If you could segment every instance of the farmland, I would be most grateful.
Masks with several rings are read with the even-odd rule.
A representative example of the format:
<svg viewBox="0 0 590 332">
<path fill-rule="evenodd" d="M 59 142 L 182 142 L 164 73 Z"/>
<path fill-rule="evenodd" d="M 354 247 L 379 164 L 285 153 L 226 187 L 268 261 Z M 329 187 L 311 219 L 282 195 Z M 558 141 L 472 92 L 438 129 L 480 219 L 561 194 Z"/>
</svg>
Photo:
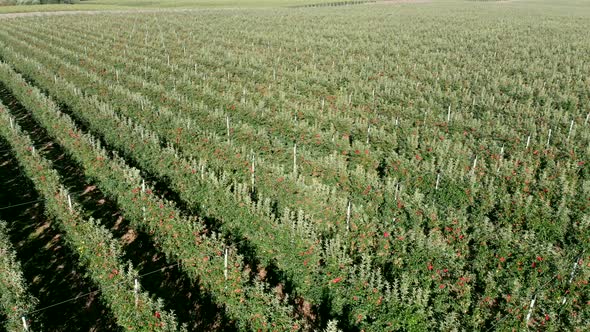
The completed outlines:
<svg viewBox="0 0 590 332">
<path fill-rule="evenodd" d="M 501 1 L 381 2 L 344 6 L 286 6 L 113 13 L 0 19 L 0 272 L 0 324 L 11 332 L 27 324 L 34 331 L 92 330 L 387 331 L 491 331 L 495 330 L 584 331 L 590 326 L 590 115 L 590 4 L 576 0 L 559 1 Z M 57 314 L 67 305 L 72 317 Z"/>
</svg>

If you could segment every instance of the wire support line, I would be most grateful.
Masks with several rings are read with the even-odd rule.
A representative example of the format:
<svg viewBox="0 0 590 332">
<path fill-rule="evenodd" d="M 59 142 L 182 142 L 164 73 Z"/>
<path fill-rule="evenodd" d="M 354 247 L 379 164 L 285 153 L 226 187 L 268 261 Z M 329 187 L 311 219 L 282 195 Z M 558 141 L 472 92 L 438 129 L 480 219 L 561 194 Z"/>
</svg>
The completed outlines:
<svg viewBox="0 0 590 332">
<path fill-rule="evenodd" d="M 13 208 L 32 204 L 45 201 L 48 199 L 42 198 L 38 199 L 20 203 L 17 204 L 0 207 L 0 210 L 4 210 Z M 67 193 L 71 196 L 76 196 L 72 198 L 77 198 L 82 197 L 84 193 L 89 192 L 88 190 L 80 190 L 82 191 L 69 192 Z"/>
<path fill-rule="evenodd" d="M 40 199 L 19 203 L 13 205 L 9 205 L 1 207 L 0 206 L 0 210 L 4 210 L 13 208 L 32 204 L 45 201 L 47 199 L 41 198 Z M 96 186 L 96 189 L 88 190 L 88 189 L 77 191 L 72 192 L 68 192 L 69 195 L 74 196 L 71 198 L 78 198 L 84 196 L 83 194 L 94 191 L 97 189 L 101 190 L 101 187 L 96 185 L 91 184 L 87 185 L 90 187 L 92 186 Z M 146 184 L 148 184 L 147 180 L 148 181 L 157 180 L 156 182 L 160 180 L 160 177 L 150 176 L 148 177 L 141 177 L 146 180 Z M 106 199 L 110 196 L 101 191 L 103 195 Z"/>
<path fill-rule="evenodd" d="M 63 301 L 52 304 L 32 311 L 20 314 L 13 317 L 29 316 L 34 315 L 49 309 L 84 298 L 99 293 L 103 290 L 113 288 L 122 284 L 126 283 L 128 281 L 121 281 L 110 286 L 82 294 Z M 171 268 L 181 265 L 182 263 L 178 262 L 142 274 L 137 276 L 137 279 Z M 0 326 L 9 320 L 8 320 L 0 321 Z"/>
</svg>

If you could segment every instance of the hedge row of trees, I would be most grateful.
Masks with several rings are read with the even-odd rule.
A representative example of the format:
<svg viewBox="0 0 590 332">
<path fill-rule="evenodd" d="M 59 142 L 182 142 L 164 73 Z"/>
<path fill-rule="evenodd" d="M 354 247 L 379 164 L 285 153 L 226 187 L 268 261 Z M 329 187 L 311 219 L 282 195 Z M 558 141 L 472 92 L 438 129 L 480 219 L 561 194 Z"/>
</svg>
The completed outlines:
<svg viewBox="0 0 590 332">
<path fill-rule="evenodd" d="M 52 4 L 71 4 L 78 3 L 81 1 L 77 0 L 0 0 L 0 6 L 3 5 L 31 5 Z"/>
</svg>

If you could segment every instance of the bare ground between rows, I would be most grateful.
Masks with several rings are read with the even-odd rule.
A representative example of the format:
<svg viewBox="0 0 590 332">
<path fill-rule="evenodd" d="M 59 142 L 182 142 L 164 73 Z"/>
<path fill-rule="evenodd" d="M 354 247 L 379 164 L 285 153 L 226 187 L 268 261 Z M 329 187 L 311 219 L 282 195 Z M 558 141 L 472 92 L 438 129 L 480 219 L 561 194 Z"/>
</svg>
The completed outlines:
<svg viewBox="0 0 590 332">
<path fill-rule="evenodd" d="M 165 308 L 175 312 L 180 323 L 186 323 L 190 330 L 203 330 L 212 331 L 217 330 L 230 331 L 235 329 L 220 307 L 213 300 L 210 294 L 204 292 L 183 273 L 178 266 L 174 266 L 166 260 L 149 235 L 131 228 L 128 221 L 123 218 L 117 205 L 103 194 L 99 188 L 85 178 L 82 168 L 67 154 L 65 150 L 53 141 L 45 130 L 31 116 L 25 108 L 5 90 L 0 82 L 0 99 L 9 106 L 19 125 L 28 132 L 35 145 L 39 147 L 39 151 L 46 158 L 52 161 L 54 167 L 60 175 L 62 182 L 71 193 L 80 193 L 78 200 L 91 217 L 101 220 L 101 224 L 108 228 L 112 233 L 114 237 L 120 239 L 124 245 L 124 260 L 132 262 L 140 274 L 151 273 L 141 278 L 141 286 L 155 296 L 161 298 L 165 301 Z"/>
</svg>

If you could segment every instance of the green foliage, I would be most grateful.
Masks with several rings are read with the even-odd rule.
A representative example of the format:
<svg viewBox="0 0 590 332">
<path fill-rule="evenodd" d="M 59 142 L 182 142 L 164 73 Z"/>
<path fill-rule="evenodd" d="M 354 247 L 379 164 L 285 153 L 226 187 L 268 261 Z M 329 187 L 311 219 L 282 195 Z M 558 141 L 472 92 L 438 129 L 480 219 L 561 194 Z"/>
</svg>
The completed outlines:
<svg viewBox="0 0 590 332">
<path fill-rule="evenodd" d="M 3 324 L 6 330 L 11 331 L 21 330 L 23 326 L 20 318 L 25 317 L 28 321 L 27 313 L 35 309 L 38 303 L 37 299 L 29 293 L 27 283 L 23 275 L 20 263 L 17 259 L 16 255 L 7 233 L 7 225 L 5 221 L 0 220 L 0 310 L 8 319 Z M 5 107 L 0 102 L 0 111 Z"/>
<path fill-rule="evenodd" d="M 525 4 L 479 4 L 463 2 L 459 11 L 455 5 L 385 6 L 327 9 L 212 11 L 206 13 L 104 16 L 91 21 L 75 16 L 57 22 L 26 20 L 8 23 L 0 28 L 0 56 L 68 110 L 89 132 L 78 131 L 69 117 L 51 132 L 85 168 L 86 175 L 102 185 L 136 226 L 153 233 L 170 260 L 179 260 L 190 275 L 201 280 L 243 328 L 291 327 L 313 317 L 321 307 L 332 329 L 397 330 L 453 329 L 460 326 L 467 330 L 542 328 L 572 329 L 588 318 L 588 265 L 574 263 L 588 247 L 589 149 L 587 63 L 580 61 L 588 51 L 588 9 L 531 12 Z M 210 235 L 202 220 L 182 217 L 175 205 L 139 191 L 142 177 L 118 158 L 108 158 L 106 150 L 118 150 L 142 170 L 169 184 L 188 208 L 219 225 L 220 234 Z M 239 286 L 239 296 L 226 291 L 221 251 L 228 245 L 234 268 L 227 279 Z M 255 272 L 244 263 L 233 241 L 247 241 L 261 266 Z M 289 296 L 312 308 L 303 313 L 277 291 L 287 282 L 294 288 Z M 275 265 L 282 279 L 272 284 L 255 276 L 261 269 Z M 526 318 L 533 295 L 538 301 L 528 322 Z M 90 134 L 101 138 L 109 147 L 99 149 Z M 195 256 L 211 263 L 190 265 Z M 271 313 L 263 309 L 270 304 L 276 309 Z M 53 105 L 43 112 L 58 113 Z M 83 138 L 67 137 L 70 130 Z"/>
<path fill-rule="evenodd" d="M 134 280 L 138 275 L 129 262 L 127 267 L 122 261 L 121 244 L 114 239 L 109 231 L 93 219 L 84 220 L 79 206 L 71 199 L 61 183 L 57 173 L 52 167 L 51 163 L 36 152 L 30 139 L 19 127 L 6 109 L 0 106 L 0 134 L 12 145 L 19 163 L 33 182 L 41 197 L 45 199 L 46 214 L 59 221 L 59 225 L 64 232 L 65 240 L 79 256 L 79 263 L 87 268 L 91 277 L 100 288 L 104 300 L 112 310 L 120 326 L 127 328 L 136 328 L 153 331 L 177 331 L 178 327 L 174 315 L 164 310 L 161 302 L 153 300 L 147 293 L 143 292 L 134 293 Z M 5 64 L 0 62 L 0 81 L 11 89 L 14 94 L 22 98 L 22 103 L 30 105 L 34 102 L 35 107 L 47 107 L 47 102 L 39 100 L 39 91 L 34 92 Z M 16 308 L 24 314 L 24 308 Z"/>
</svg>

